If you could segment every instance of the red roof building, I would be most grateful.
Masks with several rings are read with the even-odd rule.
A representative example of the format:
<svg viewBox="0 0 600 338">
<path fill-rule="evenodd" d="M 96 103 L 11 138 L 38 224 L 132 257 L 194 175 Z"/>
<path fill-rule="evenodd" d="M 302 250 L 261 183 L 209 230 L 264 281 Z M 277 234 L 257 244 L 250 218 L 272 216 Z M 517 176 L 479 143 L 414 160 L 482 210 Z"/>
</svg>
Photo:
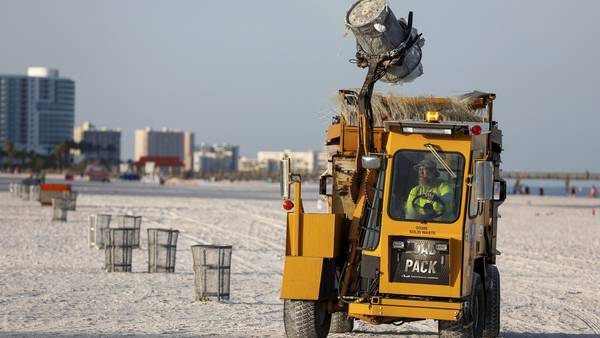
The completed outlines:
<svg viewBox="0 0 600 338">
<path fill-rule="evenodd" d="M 153 163 L 154 167 L 153 171 L 157 174 L 164 175 L 173 175 L 180 174 L 184 165 L 182 161 L 177 157 L 146 156 L 142 156 L 139 161 L 135 162 L 134 165 L 138 171 L 144 172 L 147 174 L 152 174 L 146 171 L 146 165 L 149 163 Z"/>
</svg>

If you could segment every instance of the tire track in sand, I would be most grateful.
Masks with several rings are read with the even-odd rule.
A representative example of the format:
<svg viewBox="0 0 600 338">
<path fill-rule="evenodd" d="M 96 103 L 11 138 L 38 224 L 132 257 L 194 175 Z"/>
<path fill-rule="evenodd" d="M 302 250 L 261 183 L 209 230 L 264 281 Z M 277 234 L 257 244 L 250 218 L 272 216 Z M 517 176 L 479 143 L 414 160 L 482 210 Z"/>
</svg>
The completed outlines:
<svg viewBox="0 0 600 338">
<path fill-rule="evenodd" d="M 523 292 L 513 289 L 510 293 L 517 293 L 522 299 L 526 299 L 533 303 L 550 305 L 558 309 L 562 309 L 559 313 L 578 319 L 591 329 L 596 334 L 600 335 L 600 318 L 596 314 L 585 309 L 568 304 L 568 303 L 559 301 L 555 299 L 544 297 L 534 295 L 530 293 Z"/>
</svg>

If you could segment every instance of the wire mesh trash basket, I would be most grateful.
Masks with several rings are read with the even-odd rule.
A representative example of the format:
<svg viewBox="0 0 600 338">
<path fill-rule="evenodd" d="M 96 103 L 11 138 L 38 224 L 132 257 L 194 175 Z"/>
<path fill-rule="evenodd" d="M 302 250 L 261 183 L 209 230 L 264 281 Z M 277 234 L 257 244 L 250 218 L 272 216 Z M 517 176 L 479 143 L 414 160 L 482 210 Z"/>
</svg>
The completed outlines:
<svg viewBox="0 0 600 338">
<path fill-rule="evenodd" d="M 38 185 L 33 185 L 31 186 L 30 187 L 30 194 L 29 192 L 30 201 L 39 201 L 40 191 L 40 186 Z"/>
<path fill-rule="evenodd" d="M 148 239 L 148 272 L 175 272 L 176 254 L 176 248 L 179 231 L 171 229 L 162 229 L 153 228 L 147 229 Z"/>
<path fill-rule="evenodd" d="M 21 184 L 17 183 L 14 183 L 13 188 L 12 194 L 14 198 L 20 198 L 20 194 L 21 188 L 20 189 Z"/>
<path fill-rule="evenodd" d="M 53 213 L 53 217 L 52 219 L 53 221 L 57 221 L 66 222 L 67 220 L 67 213 L 68 209 L 66 208 L 66 204 L 64 199 L 56 198 L 52 198 Z"/>
<path fill-rule="evenodd" d="M 129 228 L 136 229 L 134 236 L 134 241 L 133 248 L 140 248 L 140 233 L 142 218 L 141 216 L 125 215 L 116 215 L 116 223 L 118 228 Z"/>
<path fill-rule="evenodd" d="M 136 229 L 132 228 L 102 228 L 102 236 L 105 240 L 105 270 L 108 272 L 131 272 L 132 266 L 132 256 L 133 246 Z"/>
<path fill-rule="evenodd" d="M 30 186 L 28 185 L 20 185 L 20 192 L 19 196 L 22 200 L 27 201 L 30 199 L 29 195 L 30 191 Z"/>
<path fill-rule="evenodd" d="M 78 195 L 78 193 L 73 191 L 64 191 L 63 194 L 63 199 L 65 199 L 67 209 L 71 211 L 75 211 L 76 209 L 76 203 Z"/>
<path fill-rule="evenodd" d="M 215 298 L 219 301 L 229 299 L 230 291 L 230 274 L 232 246 L 218 245 L 195 245 L 191 247 L 192 251 L 195 277 L 195 300 L 202 300 Z"/>
<path fill-rule="evenodd" d="M 105 214 L 94 214 L 89 216 L 88 246 L 100 249 L 104 248 L 104 239 L 102 229 L 109 228 L 111 220 L 111 215 Z"/>
</svg>

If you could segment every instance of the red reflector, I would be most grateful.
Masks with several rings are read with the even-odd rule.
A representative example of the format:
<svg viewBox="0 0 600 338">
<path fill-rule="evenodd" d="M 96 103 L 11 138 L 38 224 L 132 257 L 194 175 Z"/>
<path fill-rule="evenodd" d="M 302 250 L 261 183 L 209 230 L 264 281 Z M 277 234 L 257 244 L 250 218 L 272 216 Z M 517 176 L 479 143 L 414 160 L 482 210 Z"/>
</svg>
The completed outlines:
<svg viewBox="0 0 600 338">
<path fill-rule="evenodd" d="M 471 133 L 476 136 L 481 134 L 482 130 L 481 126 L 477 125 L 476 125 L 471 128 Z"/>
<path fill-rule="evenodd" d="M 284 200 L 283 204 L 283 208 L 286 210 L 291 210 L 294 206 L 293 202 L 287 199 L 285 200 Z"/>
</svg>

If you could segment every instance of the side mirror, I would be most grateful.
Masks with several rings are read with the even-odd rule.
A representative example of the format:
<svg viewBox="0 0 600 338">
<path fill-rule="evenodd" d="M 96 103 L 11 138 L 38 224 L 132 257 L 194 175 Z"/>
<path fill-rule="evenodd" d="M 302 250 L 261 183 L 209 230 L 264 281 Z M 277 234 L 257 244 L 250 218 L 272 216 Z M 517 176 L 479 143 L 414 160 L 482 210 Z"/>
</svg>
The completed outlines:
<svg viewBox="0 0 600 338">
<path fill-rule="evenodd" d="M 494 196 L 493 162 L 488 161 L 475 161 L 475 179 L 474 184 L 476 191 L 476 199 L 480 201 L 483 200 L 492 200 Z"/>
<path fill-rule="evenodd" d="M 280 161 L 280 187 L 282 198 L 285 200 L 290 198 L 290 186 L 291 170 L 290 172 L 291 164 L 291 159 L 286 157 Z"/>
<path fill-rule="evenodd" d="M 381 166 L 381 157 L 377 156 L 364 155 L 361 159 L 361 163 L 363 168 L 368 169 L 379 169 Z"/>
</svg>

